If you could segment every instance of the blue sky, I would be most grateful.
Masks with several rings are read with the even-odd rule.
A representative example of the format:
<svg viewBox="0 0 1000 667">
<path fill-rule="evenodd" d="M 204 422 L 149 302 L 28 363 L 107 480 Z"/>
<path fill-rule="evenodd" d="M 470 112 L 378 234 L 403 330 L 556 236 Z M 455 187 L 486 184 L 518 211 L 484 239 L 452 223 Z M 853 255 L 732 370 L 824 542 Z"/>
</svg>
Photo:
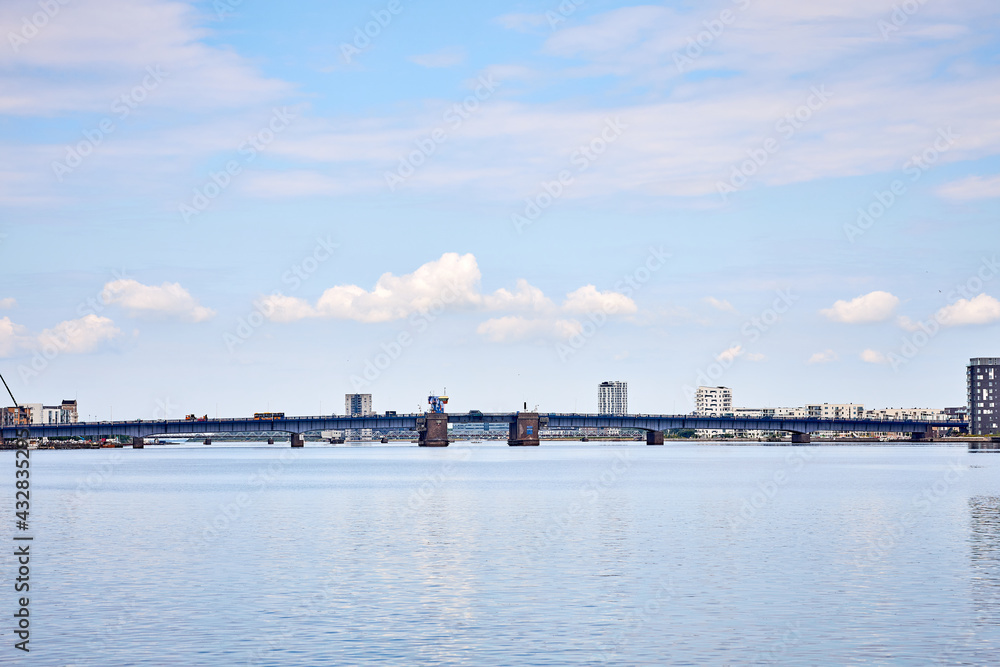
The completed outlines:
<svg viewBox="0 0 1000 667">
<path fill-rule="evenodd" d="M 254 0 L 11 2 L 0 9 L 0 364 L 19 401 L 50 403 L 76 396 L 85 417 L 177 417 L 190 412 L 237 416 L 266 409 L 302 414 L 342 411 L 344 392 L 372 392 L 377 410 L 410 411 L 447 386 L 453 409 L 595 411 L 600 380 L 627 380 L 634 412 L 689 412 L 689 388 L 706 381 L 733 387 L 735 404 L 750 407 L 860 401 L 871 407 L 940 407 L 964 404 L 964 366 L 972 356 L 999 355 L 1000 273 L 996 225 L 1000 198 L 1000 87 L 997 8 L 980 1 L 799 3 L 779 0 L 634 5 L 620 2 L 297 2 L 292 9 Z"/>
</svg>

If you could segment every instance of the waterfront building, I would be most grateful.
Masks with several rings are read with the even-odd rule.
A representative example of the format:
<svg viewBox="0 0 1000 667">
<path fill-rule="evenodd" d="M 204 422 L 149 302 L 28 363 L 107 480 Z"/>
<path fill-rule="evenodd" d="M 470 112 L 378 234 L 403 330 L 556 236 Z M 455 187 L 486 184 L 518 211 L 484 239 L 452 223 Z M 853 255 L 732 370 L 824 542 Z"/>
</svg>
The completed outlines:
<svg viewBox="0 0 1000 667">
<path fill-rule="evenodd" d="M 374 414 L 371 394 L 345 394 L 345 416 L 354 417 L 370 416 Z M 372 439 L 372 429 L 349 429 L 345 431 L 345 439 L 350 440 L 359 439 L 364 441 Z"/>
<path fill-rule="evenodd" d="M 711 387 L 699 386 L 696 392 L 695 399 L 695 414 L 702 416 L 725 416 L 733 414 L 732 399 L 732 389 L 725 387 Z M 734 432 L 717 429 L 697 429 L 696 436 L 700 438 L 716 438 L 724 436 L 731 437 Z"/>
<path fill-rule="evenodd" d="M 600 383 L 598 395 L 598 414 L 623 415 L 628 414 L 627 395 L 627 383 L 623 381 L 608 381 Z"/>
<path fill-rule="evenodd" d="M 1000 413 L 997 409 L 998 395 L 1000 388 L 1000 357 L 984 357 L 982 358 L 972 358 L 967 368 L 967 386 L 969 429 L 971 435 L 985 435 L 1000 434 Z"/>
</svg>

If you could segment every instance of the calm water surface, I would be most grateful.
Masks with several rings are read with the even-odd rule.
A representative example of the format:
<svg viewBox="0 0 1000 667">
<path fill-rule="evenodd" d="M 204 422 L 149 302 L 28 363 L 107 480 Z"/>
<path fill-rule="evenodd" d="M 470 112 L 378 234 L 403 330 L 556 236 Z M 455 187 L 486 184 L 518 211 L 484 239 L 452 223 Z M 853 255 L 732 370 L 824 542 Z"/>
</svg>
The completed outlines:
<svg viewBox="0 0 1000 667">
<path fill-rule="evenodd" d="M 783 447 L 546 443 L 541 448 L 513 449 L 501 444 L 454 444 L 445 451 L 403 446 L 343 447 L 239 447 L 220 444 L 119 450 L 32 452 L 32 652 L 26 660 L 11 649 L 10 621 L 1 624 L 0 663 L 52 665 L 828 665 L 996 665 L 1000 658 L 1000 454 L 970 454 L 962 447 Z M 14 610 L 12 549 L 4 547 L 0 614 L 9 619 Z M 12 508 L 13 452 L 1 452 L 0 500 Z M 0 536 L 10 546 L 14 518 L 7 512 Z"/>
</svg>

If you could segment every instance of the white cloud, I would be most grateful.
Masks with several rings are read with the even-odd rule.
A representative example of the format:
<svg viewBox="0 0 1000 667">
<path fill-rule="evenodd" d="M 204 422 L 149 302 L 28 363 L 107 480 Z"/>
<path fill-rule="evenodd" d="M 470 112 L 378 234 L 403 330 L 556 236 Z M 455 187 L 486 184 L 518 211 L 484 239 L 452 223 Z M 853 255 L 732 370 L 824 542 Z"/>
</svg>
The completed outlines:
<svg viewBox="0 0 1000 667">
<path fill-rule="evenodd" d="M 736 309 L 731 304 L 728 300 L 721 300 L 711 296 L 707 296 L 704 301 L 713 307 L 721 311 L 736 313 Z"/>
<path fill-rule="evenodd" d="M 956 326 L 988 324 L 1000 320 L 1000 302 L 995 298 L 984 293 L 972 299 L 962 299 L 938 311 L 934 317 L 942 326 Z"/>
<path fill-rule="evenodd" d="M 523 279 L 518 279 L 514 292 L 503 287 L 490 294 L 483 294 L 480 289 L 481 275 L 475 255 L 469 254 L 445 253 L 441 258 L 418 267 L 413 273 L 397 276 L 391 273 L 382 274 L 371 291 L 356 285 L 340 285 L 327 289 L 313 306 L 304 299 L 277 294 L 260 298 L 261 309 L 271 321 L 287 322 L 310 318 L 332 318 L 374 323 L 403 319 L 413 314 L 435 310 L 478 309 L 482 310 L 533 313 L 535 318 L 502 317 L 483 323 L 479 331 L 497 343 L 517 340 L 545 333 L 565 338 L 581 326 L 571 319 L 559 319 L 559 313 L 600 313 L 624 315 L 636 313 L 638 309 L 633 300 L 617 292 L 599 291 L 591 284 L 568 293 L 563 305 L 558 307 L 540 290 Z"/>
<path fill-rule="evenodd" d="M 446 68 L 458 65 L 465 61 L 466 53 L 464 49 L 455 47 L 450 47 L 428 54 L 409 56 L 408 60 L 423 67 L 432 68 Z"/>
<path fill-rule="evenodd" d="M 716 356 L 716 360 L 722 362 L 731 362 L 746 353 L 745 352 L 741 345 L 737 345 L 722 352 Z"/>
<path fill-rule="evenodd" d="M 898 297 L 883 291 L 876 291 L 856 298 L 849 302 L 842 300 L 837 301 L 831 308 L 820 311 L 822 315 L 833 321 L 848 323 L 866 323 L 883 321 L 890 318 L 900 301 Z"/>
<path fill-rule="evenodd" d="M 943 185 L 936 190 L 937 194 L 946 198 L 961 201 L 965 201 L 1000 197 L 1000 175 L 988 177 L 973 176 Z"/>
<path fill-rule="evenodd" d="M 637 312 L 638 308 L 632 299 L 620 293 L 608 291 L 599 292 L 594 285 L 587 285 L 568 294 L 562 310 L 573 313 L 593 313 L 602 312 L 612 314 L 632 314 Z"/>
<path fill-rule="evenodd" d="M 860 356 L 863 362 L 874 364 L 882 364 L 888 362 L 885 354 L 872 349 L 865 349 Z"/>
<path fill-rule="evenodd" d="M 499 289 L 491 295 L 485 297 L 484 302 L 487 308 L 493 310 L 528 310 L 538 312 L 552 312 L 555 308 L 553 302 L 538 288 L 531 285 L 524 279 L 518 279 L 517 288 L 513 293 L 503 288 Z"/>
<path fill-rule="evenodd" d="M 232 49 L 207 44 L 206 39 L 213 33 L 197 24 L 202 20 L 191 5 L 173 0 L 103 0 L 99 2 L 59 2 L 59 10 L 29 43 L 17 49 L 0 49 L 0 111 L 15 114 L 52 114 L 78 110 L 108 113 L 109 100 L 117 99 L 142 83 L 148 66 L 162 71 L 166 78 L 142 103 L 144 107 L 164 105 L 176 109 L 230 108 L 272 99 L 291 90 L 291 86 L 273 79 L 266 79 Z M 19 30 L 22 17 L 38 13 L 39 5 L 33 0 L 8 0 L 0 5 L 0 24 Z M 16 70 L 49 73 L 43 77 L 19 75 Z M 3 30 L 5 44 L 9 32 Z"/>
<path fill-rule="evenodd" d="M 52 348 L 64 353 L 75 354 L 87 353 L 95 350 L 102 344 L 118 337 L 122 333 L 109 318 L 89 314 L 80 319 L 65 321 L 49 329 L 44 330 L 38 337 L 37 342 L 43 349 Z"/>
<path fill-rule="evenodd" d="M 12 297 L 7 297 L 9 298 L 0 299 L 0 309 L 8 309 L 12 308 L 16 306 L 16 300 Z"/>
<path fill-rule="evenodd" d="M 530 319 L 519 316 L 506 316 L 485 321 L 478 326 L 477 333 L 484 336 L 488 341 L 496 343 L 510 343 L 519 342 L 529 339 L 553 339 L 566 340 L 582 331 L 582 326 L 578 321 L 561 319 Z"/>
<path fill-rule="evenodd" d="M 90 314 L 78 319 L 64 321 L 36 335 L 29 332 L 26 327 L 13 323 L 8 317 L 0 318 L 0 358 L 9 357 L 35 349 L 39 349 L 49 354 L 81 354 L 91 352 L 99 348 L 102 344 L 114 340 L 122 333 L 109 318 Z"/>
<path fill-rule="evenodd" d="M 15 324 L 6 316 L 0 319 L 0 357 L 8 357 L 13 355 L 27 344 L 27 331 L 23 326 Z"/>
<path fill-rule="evenodd" d="M 809 364 L 821 364 L 833 362 L 839 359 L 838 355 L 833 350 L 829 349 L 825 351 L 813 354 L 807 362 Z"/>
<path fill-rule="evenodd" d="M 105 303 L 119 305 L 129 310 L 131 315 L 144 314 L 153 314 L 178 317 L 187 321 L 200 322 L 208 320 L 215 316 L 215 311 L 200 305 L 194 297 L 178 283 L 165 282 L 159 286 L 148 286 L 131 279 L 121 279 L 105 284 L 102 296 Z"/>
</svg>

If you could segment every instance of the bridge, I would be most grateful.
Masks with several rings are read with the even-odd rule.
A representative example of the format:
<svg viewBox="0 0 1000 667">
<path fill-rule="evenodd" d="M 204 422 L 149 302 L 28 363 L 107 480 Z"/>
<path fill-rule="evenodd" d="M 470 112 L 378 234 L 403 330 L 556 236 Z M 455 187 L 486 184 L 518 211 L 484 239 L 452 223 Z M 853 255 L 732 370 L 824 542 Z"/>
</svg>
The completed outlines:
<svg viewBox="0 0 1000 667">
<path fill-rule="evenodd" d="M 104 437 L 131 436 L 134 448 L 143 448 L 145 438 L 238 433 L 269 433 L 290 435 L 291 447 L 304 447 L 304 433 L 328 430 L 364 429 L 417 431 L 420 446 L 443 447 L 449 444 L 448 424 L 506 424 L 509 430 L 508 445 L 513 446 L 536 446 L 540 444 L 539 431 L 544 428 L 603 428 L 608 427 L 646 431 L 648 445 L 663 445 L 665 430 L 691 429 L 787 432 L 791 434 L 793 444 L 808 444 L 815 432 L 862 433 L 909 433 L 915 442 L 933 437 L 935 429 L 958 429 L 966 433 L 969 423 L 958 421 L 925 421 L 797 418 L 676 415 L 614 415 L 524 412 L 508 413 L 485 413 L 474 411 L 460 414 L 431 413 L 421 414 L 354 416 L 309 416 L 274 419 L 237 418 L 233 419 L 108 421 L 0 427 L 0 443 L 6 438 L 22 437 L 27 438 Z"/>
</svg>

